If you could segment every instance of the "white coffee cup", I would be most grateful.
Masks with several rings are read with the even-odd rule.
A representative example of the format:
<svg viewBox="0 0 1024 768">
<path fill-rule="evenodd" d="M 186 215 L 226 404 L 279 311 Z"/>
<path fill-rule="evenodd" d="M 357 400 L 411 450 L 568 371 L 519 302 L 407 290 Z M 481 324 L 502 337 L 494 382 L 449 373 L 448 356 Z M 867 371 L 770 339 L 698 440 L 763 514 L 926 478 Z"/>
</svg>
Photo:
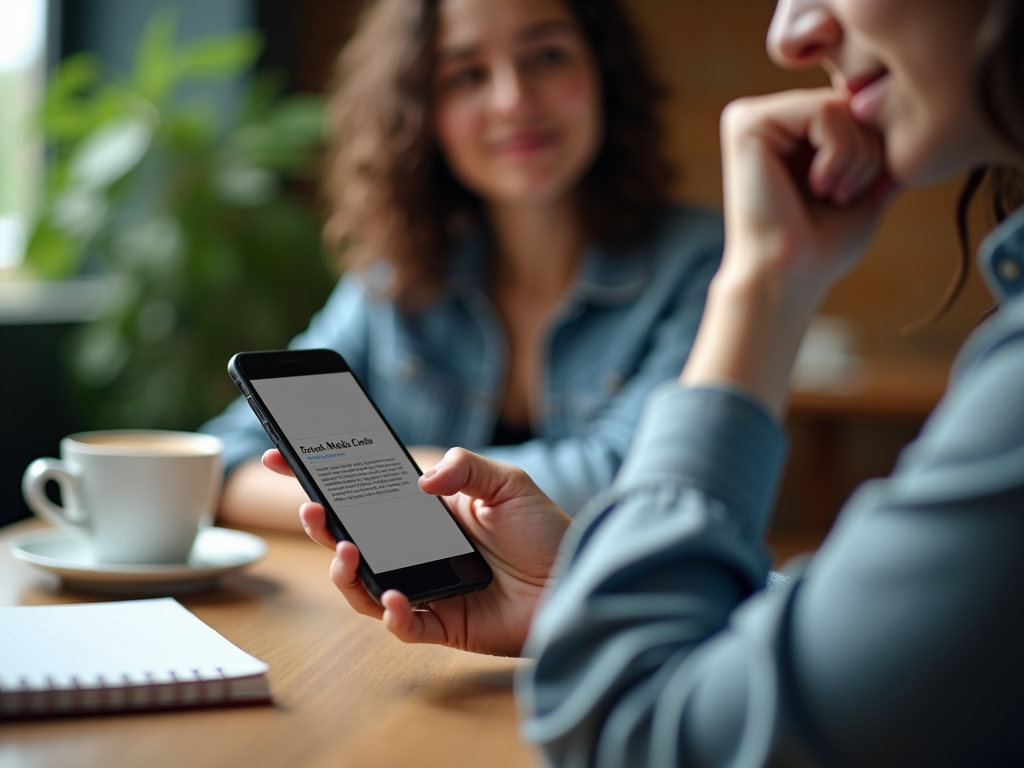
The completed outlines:
<svg viewBox="0 0 1024 768">
<path fill-rule="evenodd" d="M 216 437 L 197 433 L 143 430 L 82 432 L 65 437 L 60 444 L 61 459 L 43 458 L 31 462 L 23 477 L 23 493 L 29 507 L 45 521 L 75 529 L 90 546 L 97 563 L 144 564 L 185 563 L 201 526 L 211 524 L 221 486 L 223 443 Z M 60 485 L 63 507 L 51 502 L 45 493 L 45 483 L 52 479 Z"/>
</svg>

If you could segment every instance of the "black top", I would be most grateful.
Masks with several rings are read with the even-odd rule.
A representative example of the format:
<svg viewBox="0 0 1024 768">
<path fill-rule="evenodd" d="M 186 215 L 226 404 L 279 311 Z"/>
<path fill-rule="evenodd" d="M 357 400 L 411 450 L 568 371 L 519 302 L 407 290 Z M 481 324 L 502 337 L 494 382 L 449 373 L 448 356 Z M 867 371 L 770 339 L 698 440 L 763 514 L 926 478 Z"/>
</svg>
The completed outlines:
<svg viewBox="0 0 1024 768">
<path fill-rule="evenodd" d="M 532 430 L 529 425 L 522 426 L 509 424 L 503 421 L 499 420 L 495 427 L 491 443 L 494 446 L 500 446 L 517 445 L 531 440 L 534 436 Z"/>
</svg>

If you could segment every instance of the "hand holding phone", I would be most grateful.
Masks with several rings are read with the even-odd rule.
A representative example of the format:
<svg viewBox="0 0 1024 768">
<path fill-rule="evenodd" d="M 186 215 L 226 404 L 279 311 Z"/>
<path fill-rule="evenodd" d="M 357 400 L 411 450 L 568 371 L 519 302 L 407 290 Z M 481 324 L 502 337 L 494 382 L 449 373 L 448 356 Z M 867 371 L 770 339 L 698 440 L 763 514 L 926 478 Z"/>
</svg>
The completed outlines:
<svg viewBox="0 0 1024 768">
<path fill-rule="evenodd" d="M 335 540 L 353 540 L 360 548 L 359 577 L 376 601 L 387 589 L 398 589 L 415 605 L 485 588 L 493 578 L 489 567 L 439 497 L 423 493 L 417 485 L 419 471 L 405 447 L 367 395 L 342 357 L 332 350 L 283 350 L 236 354 L 229 362 L 227 370 L 310 499 L 324 507 L 326 524 Z"/>
<path fill-rule="evenodd" d="M 520 653 L 535 607 L 571 518 L 548 498 L 522 470 L 481 457 L 463 449 L 451 449 L 441 463 L 419 480 L 422 491 L 443 496 L 453 514 L 487 559 L 495 577 L 490 589 L 432 603 L 417 611 L 397 590 L 383 593 L 380 605 L 372 599 L 358 578 L 359 552 L 351 542 L 337 544 L 327 528 L 324 509 L 315 503 L 304 504 L 301 513 L 306 530 L 315 541 L 336 552 L 330 577 L 352 607 L 362 614 L 383 620 L 386 628 L 403 642 L 440 644 L 468 651 L 513 657 Z M 283 475 L 292 472 L 277 451 L 268 451 L 263 463 Z"/>
</svg>

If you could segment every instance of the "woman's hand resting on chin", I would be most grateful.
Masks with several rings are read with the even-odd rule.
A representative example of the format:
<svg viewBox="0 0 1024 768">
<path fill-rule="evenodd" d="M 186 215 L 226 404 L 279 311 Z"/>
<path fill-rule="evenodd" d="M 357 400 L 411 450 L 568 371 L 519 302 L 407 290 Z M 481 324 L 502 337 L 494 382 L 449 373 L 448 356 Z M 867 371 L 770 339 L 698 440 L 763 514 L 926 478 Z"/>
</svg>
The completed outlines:
<svg viewBox="0 0 1024 768">
<path fill-rule="evenodd" d="M 823 291 L 858 261 L 895 188 L 884 167 L 884 149 L 879 132 L 855 121 L 847 100 L 830 88 L 791 91 L 737 100 L 725 108 L 721 123 L 727 240 L 725 268 L 773 269 L 813 290 Z"/>
<path fill-rule="evenodd" d="M 325 524 L 325 511 L 321 505 L 309 502 L 300 507 L 300 516 L 309 537 L 335 552 L 329 576 L 356 612 L 383 620 L 385 627 L 403 642 L 440 644 L 463 650 L 496 655 L 518 656 L 522 648 L 537 600 L 547 580 L 559 545 L 572 519 L 543 494 L 524 471 L 455 447 L 447 452 L 443 460 L 418 480 L 423 492 L 444 496 L 447 504 L 490 565 L 495 578 L 487 589 L 434 602 L 414 610 L 404 595 L 392 589 L 382 594 L 382 606 L 373 600 L 358 578 L 359 551 L 352 542 L 335 543 Z M 278 451 L 273 449 L 263 456 L 264 465 L 282 475 L 292 474 Z"/>
</svg>

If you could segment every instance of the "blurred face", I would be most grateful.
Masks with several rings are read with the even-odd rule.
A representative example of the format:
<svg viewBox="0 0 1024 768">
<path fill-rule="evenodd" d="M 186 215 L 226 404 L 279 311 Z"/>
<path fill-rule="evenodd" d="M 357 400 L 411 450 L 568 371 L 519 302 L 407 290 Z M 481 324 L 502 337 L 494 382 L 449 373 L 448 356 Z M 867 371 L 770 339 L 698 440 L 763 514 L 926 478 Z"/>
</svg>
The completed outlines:
<svg viewBox="0 0 1024 768">
<path fill-rule="evenodd" d="M 976 31 L 989 2 L 985 0 L 780 0 L 768 36 L 768 52 L 779 65 L 795 69 L 819 64 L 827 70 L 837 91 L 849 94 L 853 118 L 880 131 L 884 139 L 889 173 L 903 184 L 922 184 L 936 181 L 980 164 L 994 162 L 1018 162 L 987 125 L 976 98 L 971 53 Z"/>
<path fill-rule="evenodd" d="M 464 185 L 491 203 L 551 202 L 569 193 L 592 161 L 601 140 L 600 91 L 595 64 L 580 29 L 569 10 L 556 0 L 441 0 L 438 10 L 438 32 L 435 49 L 433 122 L 436 138 L 454 174 Z"/>
</svg>

